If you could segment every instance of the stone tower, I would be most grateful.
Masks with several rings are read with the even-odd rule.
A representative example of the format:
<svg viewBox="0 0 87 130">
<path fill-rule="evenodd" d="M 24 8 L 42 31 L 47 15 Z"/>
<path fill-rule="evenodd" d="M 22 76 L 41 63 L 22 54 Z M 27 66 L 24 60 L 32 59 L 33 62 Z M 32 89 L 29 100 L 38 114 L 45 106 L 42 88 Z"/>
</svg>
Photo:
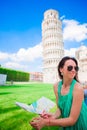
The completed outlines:
<svg viewBox="0 0 87 130">
<path fill-rule="evenodd" d="M 53 83 L 57 81 L 58 81 L 58 76 L 57 67 L 60 60 L 64 55 L 64 48 L 63 39 L 62 28 L 62 24 L 59 18 L 59 14 L 58 11 L 51 9 L 49 10 L 47 10 L 44 14 L 44 20 L 42 22 L 42 39 L 43 55 L 43 82 L 48 83 Z"/>
</svg>

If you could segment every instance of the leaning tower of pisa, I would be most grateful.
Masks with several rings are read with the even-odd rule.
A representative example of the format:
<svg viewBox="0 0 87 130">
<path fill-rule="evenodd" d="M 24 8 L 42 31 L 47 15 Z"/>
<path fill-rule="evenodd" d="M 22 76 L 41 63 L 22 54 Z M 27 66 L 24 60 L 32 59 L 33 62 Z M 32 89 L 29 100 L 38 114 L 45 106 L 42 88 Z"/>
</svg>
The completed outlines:
<svg viewBox="0 0 87 130">
<path fill-rule="evenodd" d="M 44 18 L 42 22 L 42 38 L 43 54 L 43 82 L 48 83 L 53 83 L 57 81 L 58 79 L 58 77 L 57 66 L 60 60 L 64 55 L 64 46 L 63 41 L 62 26 L 61 20 L 59 19 L 59 15 L 58 11 L 51 9 L 44 12 Z"/>
</svg>

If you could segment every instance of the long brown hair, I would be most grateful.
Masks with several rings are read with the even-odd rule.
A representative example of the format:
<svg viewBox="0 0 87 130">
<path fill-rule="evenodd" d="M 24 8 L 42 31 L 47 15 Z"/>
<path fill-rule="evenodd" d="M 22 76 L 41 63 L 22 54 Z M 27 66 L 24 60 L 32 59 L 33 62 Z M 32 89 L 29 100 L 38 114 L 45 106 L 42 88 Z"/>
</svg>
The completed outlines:
<svg viewBox="0 0 87 130">
<path fill-rule="evenodd" d="M 78 64 L 77 60 L 73 57 L 65 56 L 67 57 L 63 57 L 59 63 L 58 66 L 58 70 L 59 78 L 62 79 L 63 79 L 63 76 L 60 71 L 60 68 L 63 68 L 65 64 L 66 61 L 71 59 L 72 60 L 75 62 L 76 66 L 78 66 Z M 76 81 L 80 81 L 78 79 L 78 72 L 77 72 L 74 78 Z"/>
</svg>

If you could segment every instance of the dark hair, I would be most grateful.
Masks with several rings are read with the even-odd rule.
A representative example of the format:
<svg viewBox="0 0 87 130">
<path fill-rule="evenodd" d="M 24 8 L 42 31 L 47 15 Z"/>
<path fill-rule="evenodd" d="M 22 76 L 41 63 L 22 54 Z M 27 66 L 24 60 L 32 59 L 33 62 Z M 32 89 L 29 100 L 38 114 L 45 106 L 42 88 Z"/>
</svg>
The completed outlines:
<svg viewBox="0 0 87 130">
<path fill-rule="evenodd" d="M 58 66 L 58 72 L 60 79 L 63 79 L 63 76 L 60 71 L 60 68 L 63 68 L 65 64 L 66 61 L 71 59 L 72 60 L 75 62 L 76 66 L 78 66 L 78 64 L 77 60 L 73 57 L 65 56 L 67 57 L 63 57 L 59 63 Z M 77 72 L 74 78 L 76 81 L 80 81 L 78 79 L 78 72 Z"/>
</svg>

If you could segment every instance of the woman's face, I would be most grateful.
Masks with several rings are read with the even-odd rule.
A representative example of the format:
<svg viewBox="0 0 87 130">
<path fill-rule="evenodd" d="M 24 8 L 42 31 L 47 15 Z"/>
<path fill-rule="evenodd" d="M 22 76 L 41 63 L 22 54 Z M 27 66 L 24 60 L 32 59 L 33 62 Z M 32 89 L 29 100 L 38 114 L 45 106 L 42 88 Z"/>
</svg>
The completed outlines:
<svg viewBox="0 0 87 130">
<path fill-rule="evenodd" d="M 64 65 L 64 67 L 59 70 L 62 72 L 63 76 L 64 79 L 65 77 L 71 79 L 73 79 L 75 76 L 77 72 L 76 69 L 77 69 L 76 64 L 73 60 L 69 59 L 71 60 L 67 60 Z"/>
</svg>

